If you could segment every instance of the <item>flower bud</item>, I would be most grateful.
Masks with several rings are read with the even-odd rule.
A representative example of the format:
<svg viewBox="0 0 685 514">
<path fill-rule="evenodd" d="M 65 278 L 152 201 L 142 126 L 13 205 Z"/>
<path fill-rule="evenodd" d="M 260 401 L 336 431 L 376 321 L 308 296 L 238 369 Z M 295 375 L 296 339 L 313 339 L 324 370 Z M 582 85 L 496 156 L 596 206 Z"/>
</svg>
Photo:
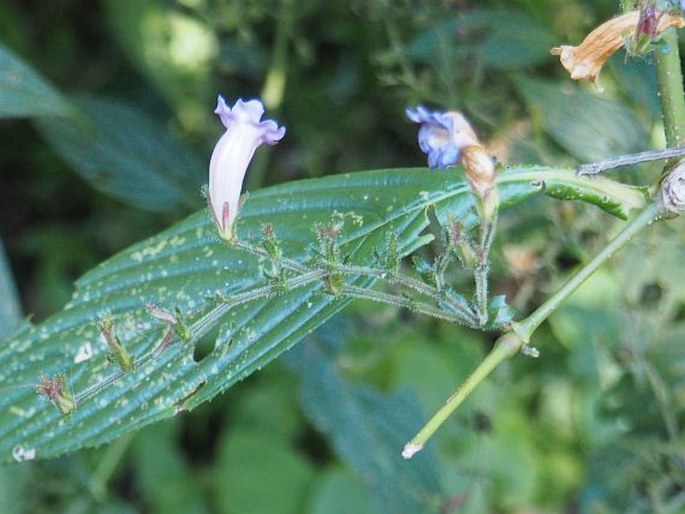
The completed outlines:
<svg viewBox="0 0 685 514">
<path fill-rule="evenodd" d="M 231 241 L 235 238 L 234 224 L 238 213 L 242 185 L 247 168 L 257 148 L 263 143 L 274 145 L 283 138 L 286 128 L 280 127 L 272 120 L 260 121 L 265 109 L 259 100 L 244 101 L 239 98 L 231 109 L 222 97 L 218 96 L 217 106 L 214 112 L 219 116 L 226 130 L 217 143 L 211 157 L 209 169 L 209 204 L 221 238 Z"/>
</svg>

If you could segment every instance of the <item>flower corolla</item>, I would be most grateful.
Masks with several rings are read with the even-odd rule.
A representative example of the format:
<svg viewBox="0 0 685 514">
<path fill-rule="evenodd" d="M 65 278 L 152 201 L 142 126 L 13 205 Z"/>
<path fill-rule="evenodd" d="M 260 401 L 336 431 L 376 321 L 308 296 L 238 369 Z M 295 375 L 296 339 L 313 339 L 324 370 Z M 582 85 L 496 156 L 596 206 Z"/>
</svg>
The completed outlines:
<svg viewBox="0 0 685 514">
<path fill-rule="evenodd" d="M 419 145 L 422 151 L 427 154 L 429 167 L 443 169 L 455 166 L 458 162 L 463 148 L 478 144 L 478 139 L 470 125 L 461 113 L 454 111 L 449 112 L 431 111 L 422 106 L 418 106 L 414 109 L 406 108 L 406 116 L 412 121 L 421 124 L 418 136 Z"/>
<path fill-rule="evenodd" d="M 421 124 L 418 136 L 419 145 L 422 151 L 427 154 L 429 167 L 443 169 L 455 166 L 459 163 L 463 164 L 466 176 L 474 193 L 484 199 L 495 186 L 496 172 L 494 163 L 480 142 L 469 122 L 460 112 L 454 111 L 443 112 L 439 111 L 430 111 L 422 106 L 418 106 L 414 109 L 406 108 L 406 114 L 410 120 Z"/>
<path fill-rule="evenodd" d="M 209 170 L 209 204 L 221 238 L 231 241 L 236 237 L 234 227 L 239 208 L 241 190 L 247 168 L 257 148 L 262 144 L 274 145 L 282 139 L 285 133 L 285 127 L 280 127 L 272 120 L 260 121 L 265 109 L 262 102 L 256 99 L 245 101 L 239 99 L 230 108 L 219 94 L 215 111 L 226 130 L 217 143 L 211 156 Z"/>
<path fill-rule="evenodd" d="M 552 55 L 559 56 L 562 66 L 567 69 L 573 80 L 589 79 L 601 93 L 598 81 L 599 74 L 607 60 L 631 39 L 627 36 L 631 34 L 638 37 L 643 36 L 647 39 L 647 43 L 670 27 L 682 28 L 685 24 L 685 19 L 677 15 L 665 12 L 657 16 L 654 10 L 632 10 L 603 23 L 590 32 L 580 44 L 576 46 L 564 45 L 550 49 Z M 636 47 L 644 46 L 636 41 Z"/>
</svg>

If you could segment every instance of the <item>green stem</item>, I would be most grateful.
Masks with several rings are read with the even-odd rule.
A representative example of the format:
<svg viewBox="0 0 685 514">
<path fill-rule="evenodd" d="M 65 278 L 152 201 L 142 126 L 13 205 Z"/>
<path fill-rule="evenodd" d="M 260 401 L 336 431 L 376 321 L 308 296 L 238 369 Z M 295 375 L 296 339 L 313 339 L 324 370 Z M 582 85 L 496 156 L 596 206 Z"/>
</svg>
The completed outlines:
<svg viewBox="0 0 685 514">
<path fill-rule="evenodd" d="M 459 303 L 458 299 L 452 297 L 452 293 L 445 291 L 441 291 L 434 287 L 411 277 L 395 273 L 391 273 L 385 270 L 372 268 L 363 266 L 347 265 L 340 265 L 335 267 L 335 271 L 349 275 L 360 275 L 375 278 L 386 281 L 392 285 L 398 285 L 412 289 L 418 293 L 432 298 L 438 304 L 441 302 L 451 307 L 454 311 L 465 319 L 469 325 L 477 326 L 477 321 L 472 311 L 465 305 L 466 301 Z"/>
<path fill-rule="evenodd" d="M 476 290 L 475 294 L 476 304 L 476 309 L 480 326 L 484 326 L 488 320 L 488 313 L 487 309 L 488 299 L 488 278 L 490 265 L 489 253 L 493 242 L 496 229 L 497 218 L 495 213 L 490 220 L 485 219 L 481 222 L 480 229 L 480 239 L 478 251 L 478 263 L 474 271 L 474 275 Z"/>
<path fill-rule="evenodd" d="M 324 270 L 314 270 L 288 279 L 285 284 L 271 284 L 259 287 L 235 294 L 227 298 L 219 305 L 213 308 L 189 327 L 192 337 L 197 340 L 208 332 L 210 328 L 216 324 L 217 320 L 223 316 L 234 307 L 258 299 L 279 294 L 283 288 L 291 290 L 306 286 L 324 278 L 328 272 Z M 77 406 L 95 396 L 107 387 L 126 374 L 125 370 L 117 370 L 99 382 L 92 385 L 74 396 L 74 401 Z M 135 366 L 140 367 L 159 355 L 159 346 L 155 345 L 152 350 L 135 359 Z M 183 338 L 176 334 L 164 344 L 170 346 Z"/>
<path fill-rule="evenodd" d="M 577 288 L 616 252 L 629 242 L 633 237 L 660 217 L 663 213 L 663 206 L 657 201 L 651 203 L 637 216 L 632 220 L 589 262 L 581 268 L 563 284 L 561 288 L 524 320 L 513 325 L 513 329 L 526 345 L 533 333 L 564 301 L 568 299 Z"/>
<path fill-rule="evenodd" d="M 460 314 L 446 311 L 425 302 L 421 302 L 405 297 L 361 287 L 349 285 L 345 285 L 342 289 L 340 294 L 350 298 L 366 300 L 407 309 L 415 312 L 461 325 L 464 325 L 473 328 L 477 327 L 475 321 Z"/>
<path fill-rule="evenodd" d="M 651 203 L 622 229 L 594 258 L 580 269 L 564 283 L 562 287 L 522 322 L 512 324 L 512 331 L 501 336 L 493 349 L 467 379 L 457 389 L 447 401 L 405 447 L 403 453 L 404 458 L 411 458 L 416 452 L 420 451 L 428 440 L 453 412 L 471 393 L 486 378 L 503 362 L 514 355 L 530 341 L 530 337 L 540 324 L 546 319 L 590 276 L 616 252 L 624 246 L 637 234 L 659 218 L 665 211 L 659 199 Z"/>
<path fill-rule="evenodd" d="M 685 97 L 683 87 L 683 80 L 679 52 L 677 31 L 671 28 L 662 34 L 662 41 L 665 46 L 665 52 L 658 48 L 654 52 L 654 56 L 658 81 L 658 85 L 662 108 L 662 113 L 667 146 L 674 147 L 685 145 Z"/>
<path fill-rule="evenodd" d="M 423 448 L 425 444 L 436 431 L 485 378 L 505 360 L 516 354 L 522 345 L 522 341 L 514 333 L 507 333 L 499 339 L 492 350 L 465 381 L 461 384 L 445 403 L 423 427 L 410 442 L 405 445 L 402 455 L 407 460 Z"/>
</svg>

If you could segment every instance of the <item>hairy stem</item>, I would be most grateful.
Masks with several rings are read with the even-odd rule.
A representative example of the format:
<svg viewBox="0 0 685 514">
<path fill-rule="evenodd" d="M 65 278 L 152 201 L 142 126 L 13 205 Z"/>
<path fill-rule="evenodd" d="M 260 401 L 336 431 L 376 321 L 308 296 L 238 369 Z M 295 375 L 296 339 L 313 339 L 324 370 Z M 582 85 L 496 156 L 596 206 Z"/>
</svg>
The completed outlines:
<svg viewBox="0 0 685 514">
<path fill-rule="evenodd" d="M 327 272 L 323 270 L 313 270 L 306 273 L 292 277 L 283 284 L 270 284 L 245 291 L 231 296 L 222 301 L 219 305 L 211 309 L 203 316 L 188 327 L 193 339 L 197 340 L 204 335 L 215 324 L 218 319 L 226 314 L 231 309 L 237 306 L 257 299 L 271 296 L 281 291 L 284 287 L 290 290 L 305 286 L 321 280 L 326 276 Z M 77 406 L 81 403 L 93 397 L 117 380 L 123 377 L 127 372 L 118 370 L 97 383 L 74 395 L 74 401 Z M 158 344 L 150 351 L 133 360 L 136 367 L 140 367 L 158 356 L 160 352 Z M 175 335 L 163 344 L 172 346 L 181 340 L 180 335 Z"/>
<path fill-rule="evenodd" d="M 489 253 L 494 239 L 496 224 L 496 214 L 492 220 L 482 220 L 480 227 L 480 239 L 478 249 L 478 263 L 474 271 L 476 308 L 479 325 L 484 326 L 488 320 L 488 310 L 487 312 L 488 299 Z"/>
<path fill-rule="evenodd" d="M 361 266 L 341 265 L 334 268 L 337 272 L 349 275 L 359 275 L 371 277 L 386 281 L 390 284 L 402 286 L 433 299 L 437 304 L 442 302 L 463 318 L 468 325 L 475 326 L 478 324 L 473 312 L 465 303 L 460 303 L 457 299 L 452 297 L 449 292 L 440 290 L 426 283 L 409 276 L 393 273 L 380 269 Z"/>
<path fill-rule="evenodd" d="M 406 297 L 368 289 L 356 286 L 347 285 L 342 288 L 341 295 L 351 298 L 367 300 L 403 308 L 439 319 L 474 328 L 477 326 L 473 319 L 465 318 L 459 314 L 444 310 L 425 302 L 419 302 Z"/>
</svg>

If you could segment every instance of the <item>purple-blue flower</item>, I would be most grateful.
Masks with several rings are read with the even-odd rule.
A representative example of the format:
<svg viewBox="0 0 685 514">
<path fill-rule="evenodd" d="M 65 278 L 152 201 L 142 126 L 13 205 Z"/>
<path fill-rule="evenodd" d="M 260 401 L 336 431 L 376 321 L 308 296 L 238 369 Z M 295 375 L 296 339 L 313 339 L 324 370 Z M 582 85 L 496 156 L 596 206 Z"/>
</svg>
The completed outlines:
<svg viewBox="0 0 685 514">
<path fill-rule="evenodd" d="M 428 163 L 430 167 L 444 169 L 461 163 L 472 190 L 483 203 L 483 214 L 488 219 L 494 215 L 498 201 L 495 189 L 496 173 L 496 168 L 493 161 L 479 140 L 467 119 L 458 111 L 441 112 L 428 110 L 422 106 L 418 106 L 414 109 L 406 108 L 406 114 L 410 120 L 421 124 L 418 136 L 420 149 L 428 155 Z"/>
<path fill-rule="evenodd" d="M 221 237 L 229 241 L 235 237 L 234 226 L 238 212 L 241 189 L 247 168 L 257 148 L 263 143 L 273 145 L 282 139 L 285 133 L 285 127 L 278 127 L 277 123 L 271 120 L 260 121 L 265 109 L 260 100 L 243 101 L 239 98 L 231 109 L 219 94 L 215 111 L 227 130 L 217 143 L 211 157 L 209 169 L 209 204 Z"/>
<path fill-rule="evenodd" d="M 419 145 L 422 151 L 427 154 L 429 167 L 443 169 L 455 166 L 459 161 L 462 149 L 468 146 L 478 144 L 478 139 L 463 115 L 457 112 L 450 112 L 432 111 L 418 105 L 415 109 L 407 108 L 405 112 L 407 116 L 411 121 L 421 124 L 418 136 Z"/>
</svg>

